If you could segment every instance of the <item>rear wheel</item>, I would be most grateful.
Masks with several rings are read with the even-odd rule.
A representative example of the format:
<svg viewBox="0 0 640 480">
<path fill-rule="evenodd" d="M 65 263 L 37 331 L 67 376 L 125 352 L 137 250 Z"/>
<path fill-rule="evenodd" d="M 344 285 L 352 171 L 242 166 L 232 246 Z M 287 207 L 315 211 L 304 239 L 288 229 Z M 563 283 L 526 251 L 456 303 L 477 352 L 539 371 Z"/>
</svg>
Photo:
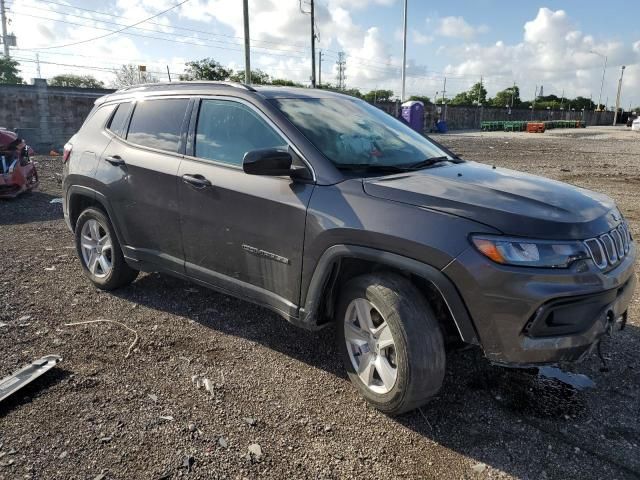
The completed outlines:
<svg viewBox="0 0 640 480">
<path fill-rule="evenodd" d="M 112 290 L 129 284 L 134 281 L 139 272 L 128 265 L 125 260 L 111 224 L 105 213 L 98 209 L 91 207 L 83 211 L 77 220 L 75 229 L 76 249 L 86 276 L 99 288 L 106 290 Z"/>
<path fill-rule="evenodd" d="M 391 414 L 400 414 L 420 406 L 439 391 L 444 377 L 445 367 L 445 352 L 443 338 L 436 317 L 422 294 L 410 281 L 399 275 L 388 273 L 363 275 L 348 281 L 339 299 L 337 330 L 338 346 L 350 379 L 368 401 L 381 411 Z"/>
</svg>

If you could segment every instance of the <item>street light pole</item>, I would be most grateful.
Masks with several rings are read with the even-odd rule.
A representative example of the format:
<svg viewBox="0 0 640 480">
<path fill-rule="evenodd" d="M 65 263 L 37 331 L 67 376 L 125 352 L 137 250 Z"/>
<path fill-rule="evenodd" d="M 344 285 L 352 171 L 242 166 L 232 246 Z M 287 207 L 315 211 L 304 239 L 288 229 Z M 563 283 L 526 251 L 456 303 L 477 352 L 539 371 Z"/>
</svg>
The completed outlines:
<svg viewBox="0 0 640 480">
<path fill-rule="evenodd" d="M 402 79 L 401 98 L 401 102 L 404 102 L 405 98 L 406 71 L 406 61 L 407 39 L 407 16 L 408 0 L 404 0 L 403 19 L 403 49 L 402 72 Z"/>
<path fill-rule="evenodd" d="M 619 79 L 617 93 L 615 110 L 613 124 L 615 126 L 617 122 L 618 114 L 618 110 L 620 106 L 620 99 L 622 83 L 625 68 L 624 64 L 621 68 L 621 74 Z"/>
<path fill-rule="evenodd" d="M 589 52 L 592 53 L 603 58 L 604 58 L 603 72 L 601 82 L 598 104 L 598 109 L 600 110 L 601 101 L 602 95 L 605 76 L 608 58 L 608 57 L 592 50 Z"/>
</svg>

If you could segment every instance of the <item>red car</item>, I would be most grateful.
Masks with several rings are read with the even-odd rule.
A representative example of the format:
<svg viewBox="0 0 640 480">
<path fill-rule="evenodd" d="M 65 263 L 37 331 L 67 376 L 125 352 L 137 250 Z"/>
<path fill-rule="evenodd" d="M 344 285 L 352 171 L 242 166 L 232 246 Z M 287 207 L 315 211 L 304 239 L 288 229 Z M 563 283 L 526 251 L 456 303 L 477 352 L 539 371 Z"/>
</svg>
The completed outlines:
<svg viewBox="0 0 640 480">
<path fill-rule="evenodd" d="M 13 198 L 26 191 L 29 191 L 37 187 L 39 182 L 35 163 L 31 161 L 31 157 L 35 152 L 14 132 L 0 127 L 0 198 Z"/>
</svg>

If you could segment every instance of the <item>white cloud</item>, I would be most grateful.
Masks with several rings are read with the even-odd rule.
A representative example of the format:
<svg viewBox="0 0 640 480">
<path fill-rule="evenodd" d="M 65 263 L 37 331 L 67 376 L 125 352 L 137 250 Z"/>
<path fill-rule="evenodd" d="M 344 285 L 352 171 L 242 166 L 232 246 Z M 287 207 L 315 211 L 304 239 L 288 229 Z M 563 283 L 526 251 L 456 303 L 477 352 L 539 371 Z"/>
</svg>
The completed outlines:
<svg viewBox="0 0 640 480">
<path fill-rule="evenodd" d="M 615 40 L 599 40 L 576 29 L 568 15 L 562 10 L 553 11 L 542 7 L 533 20 L 526 22 L 522 42 L 510 45 L 500 41 L 490 45 L 470 44 L 442 49 L 441 54 L 451 60 L 444 72 L 459 81 L 459 90 L 465 89 L 484 75 L 490 95 L 507 87 L 515 80 L 520 87 L 524 98 L 532 97 L 536 85 L 544 85 L 545 92 L 559 95 L 564 91 L 567 96 L 593 96 L 594 101 L 598 100 L 603 58 L 591 52 L 596 52 L 609 58 L 602 101 L 609 97 L 609 105 L 613 102 L 620 64 L 636 66 L 627 70 L 635 73 L 625 77 L 623 95 L 639 103 L 640 82 L 636 72 L 640 63 L 640 43 L 625 43 Z"/>
<path fill-rule="evenodd" d="M 411 31 L 411 37 L 414 43 L 418 44 L 419 45 L 424 45 L 429 44 L 433 42 L 434 38 L 433 36 L 426 35 L 417 30 L 413 29 Z"/>
<path fill-rule="evenodd" d="M 436 32 L 442 36 L 467 40 L 472 38 L 479 33 L 485 33 L 489 30 L 487 26 L 483 25 L 477 26 L 473 26 L 466 21 L 462 16 L 450 16 L 439 19 L 439 24 Z"/>
</svg>

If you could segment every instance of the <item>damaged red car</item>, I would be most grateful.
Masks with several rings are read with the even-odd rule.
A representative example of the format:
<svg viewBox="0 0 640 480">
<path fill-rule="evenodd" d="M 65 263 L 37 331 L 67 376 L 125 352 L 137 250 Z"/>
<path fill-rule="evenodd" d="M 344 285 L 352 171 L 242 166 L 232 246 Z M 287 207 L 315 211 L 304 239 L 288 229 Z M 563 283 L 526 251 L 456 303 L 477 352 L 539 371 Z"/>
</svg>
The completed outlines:
<svg viewBox="0 0 640 480">
<path fill-rule="evenodd" d="M 0 127 L 0 198 L 13 198 L 21 193 L 32 190 L 38 186 L 39 181 L 35 162 L 30 159 L 35 153 L 16 132 Z"/>
</svg>

